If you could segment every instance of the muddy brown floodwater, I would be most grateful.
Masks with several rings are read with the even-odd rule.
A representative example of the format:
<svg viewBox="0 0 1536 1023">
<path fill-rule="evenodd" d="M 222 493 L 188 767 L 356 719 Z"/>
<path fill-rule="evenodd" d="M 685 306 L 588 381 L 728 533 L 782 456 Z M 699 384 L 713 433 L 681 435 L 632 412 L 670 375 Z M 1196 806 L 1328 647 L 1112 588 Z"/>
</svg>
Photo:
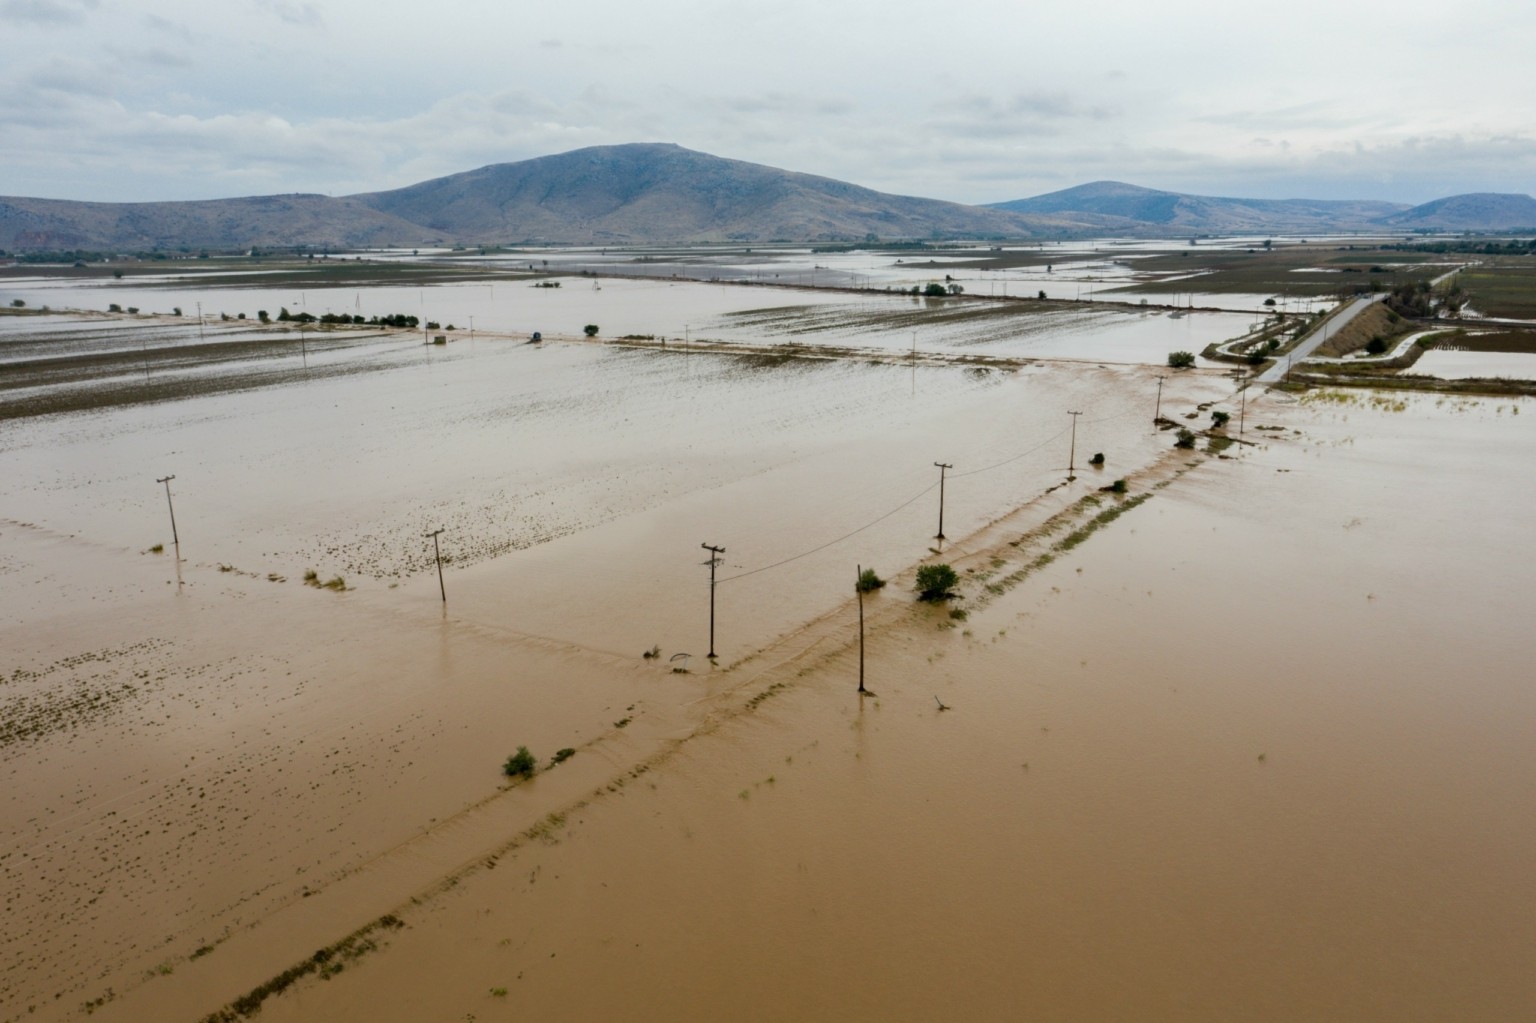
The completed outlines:
<svg viewBox="0 0 1536 1023">
<path fill-rule="evenodd" d="M 1536 765 L 1526 623 L 1536 600 L 1522 509 L 1535 499 L 1536 407 L 1527 399 L 1271 394 L 1248 402 L 1244 443 L 1178 452 L 1149 424 L 1152 369 L 1041 364 L 1005 371 L 832 360 L 821 366 L 571 345 L 453 347 L 439 358 L 384 343 L 341 354 L 365 370 L 6 423 L 0 557 L 0 872 L 6 892 L 0 1019 L 200 1020 L 302 963 L 295 980 L 254 1000 L 264 1020 L 665 1019 L 1419 1020 L 1520 1018 L 1536 1000 L 1528 953 L 1536 944 Z M 1230 381 L 1194 373 L 1165 386 L 1163 413 L 1196 426 L 1230 405 Z M 958 598 L 945 606 L 912 601 L 913 571 L 933 547 L 962 572 Z M 866 600 L 869 697 L 858 698 L 854 565 L 874 565 L 891 583 Z M 708 591 L 700 542 L 723 545 L 718 666 L 703 660 Z M 174 472 L 184 559 L 179 586 L 157 477 Z M 451 554 L 444 608 L 420 534 L 442 524 Z M 497 768 L 519 744 L 539 755 L 540 773 L 509 786 Z M 1065 410 L 1080 410 L 1077 480 L 1064 484 Z M 933 541 L 938 459 L 951 461 L 943 545 Z M 342 593 L 302 585 L 305 569 L 347 577 Z M 1124 476 L 1124 498 L 1098 490 Z"/>
</svg>

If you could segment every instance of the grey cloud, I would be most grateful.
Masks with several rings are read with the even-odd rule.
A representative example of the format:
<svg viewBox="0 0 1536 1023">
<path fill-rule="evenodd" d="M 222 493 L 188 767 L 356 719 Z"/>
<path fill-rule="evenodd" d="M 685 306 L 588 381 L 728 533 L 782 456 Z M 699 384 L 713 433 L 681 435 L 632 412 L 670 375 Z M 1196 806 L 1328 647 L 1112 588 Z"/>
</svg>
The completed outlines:
<svg viewBox="0 0 1536 1023">
<path fill-rule="evenodd" d="M 318 5 L 311 2 L 292 2 L 292 0 L 257 0 L 256 4 L 258 8 L 276 16 L 284 22 L 291 25 L 312 27 L 321 24 L 322 19 Z"/>
<path fill-rule="evenodd" d="M 99 7 L 99 0 L 0 0 L 0 19 L 44 25 L 66 25 L 81 22 L 87 12 Z"/>
<path fill-rule="evenodd" d="M 113 95 L 112 83 L 99 65 L 69 58 L 55 57 L 43 66 L 34 70 L 25 77 L 24 84 L 33 88 L 73 96 L 107 98 Z"/>
<path fill-rule="evenodd" d="M 195 66 L 195 62 L 187 52 L 156 46 L 150 46 L 129 50 L 114 50 L 114 56 L 127 63 L 170 69 L 189 69 Z"/>
</svg>

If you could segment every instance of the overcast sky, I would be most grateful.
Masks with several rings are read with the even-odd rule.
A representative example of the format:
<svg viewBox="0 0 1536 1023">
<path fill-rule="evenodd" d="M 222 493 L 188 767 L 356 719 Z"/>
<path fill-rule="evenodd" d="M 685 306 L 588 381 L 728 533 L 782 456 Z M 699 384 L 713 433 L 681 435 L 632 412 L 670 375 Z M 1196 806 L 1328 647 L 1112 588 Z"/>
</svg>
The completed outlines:
<svg viewBox="0 0 1536 1023">
<path fill-rule="evenodd" d="M 1517 0 L 1396 0 L 1038 3 L 1031 0 L 413 0 L 0 0 L 0 194 L 122 201 L 203 198 L 299 191 L 344 194 L 390 188 L 485 165 L 620 142 L 672 142 L 704 152 L 852 181 L 884 191 L 977 203 L 1014 199 L 1103 178 L 1186 192 L 1252 197 L 1379 198 L 1413 203 L 1467 191 L 1536 192 L 1536 6 Z"/>
</svg>

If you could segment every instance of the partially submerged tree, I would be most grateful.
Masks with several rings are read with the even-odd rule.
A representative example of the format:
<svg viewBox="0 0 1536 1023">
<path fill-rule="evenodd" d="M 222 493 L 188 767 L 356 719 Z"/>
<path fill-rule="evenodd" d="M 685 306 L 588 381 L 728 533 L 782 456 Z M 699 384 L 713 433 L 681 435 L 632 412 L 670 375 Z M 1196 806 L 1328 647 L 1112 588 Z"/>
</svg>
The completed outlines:
<svg viewBox="0 0 1536 1023">
<path fill-rule="evenodd" d="M 947 564 L 940 563 L 920 566 L 916 574 L 916 588 L 919 601 L 934 602 L 945 600 L 953 596 L 952 589 L 958 584 L 959 578 L 954 569 Z"/>
</svg>

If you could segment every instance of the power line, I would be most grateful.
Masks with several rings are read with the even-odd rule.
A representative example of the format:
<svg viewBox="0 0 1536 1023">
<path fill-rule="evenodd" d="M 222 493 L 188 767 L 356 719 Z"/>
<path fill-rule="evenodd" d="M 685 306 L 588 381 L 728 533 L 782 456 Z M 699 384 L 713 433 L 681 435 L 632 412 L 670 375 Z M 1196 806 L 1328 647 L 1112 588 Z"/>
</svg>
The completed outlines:
<svg viewBox="0 0 1536 1023">
<path fill-rule="evenodd" d="M 897 507 L 864 525 L 822 545 L 774 563 L 721 579 L 720 583 L 729 582 L 782 566 L 827 549 L 852 537 L 876 525 L 908 507 L 935 489 L 939 484 L 934 483 Z"/>
</svg>

